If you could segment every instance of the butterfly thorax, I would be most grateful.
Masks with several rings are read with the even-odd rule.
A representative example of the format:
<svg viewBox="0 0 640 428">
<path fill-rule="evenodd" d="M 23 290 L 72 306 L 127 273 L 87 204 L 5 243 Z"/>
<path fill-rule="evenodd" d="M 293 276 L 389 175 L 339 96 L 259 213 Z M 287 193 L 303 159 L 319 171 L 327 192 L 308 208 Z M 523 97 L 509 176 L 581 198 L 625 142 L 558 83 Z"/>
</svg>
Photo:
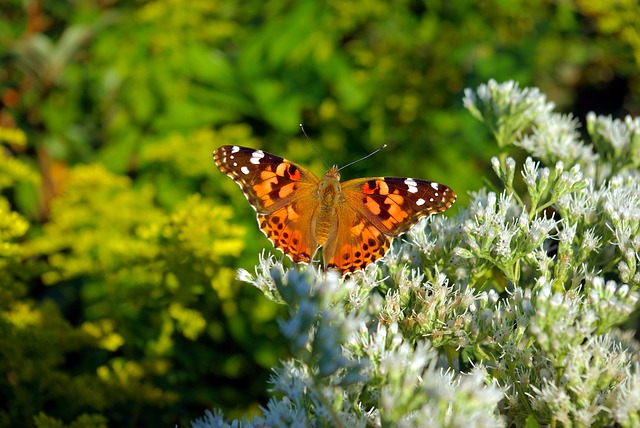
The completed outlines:
<svg viewBox="0 0 640 428">
<path fill-rule="evenodd" d="M 336 206 L 342 199 L 342 194 L 339 180 L 340 176 L 337 166 L 334 166 L 327 171 L 324 177 L 320 182 L 318 189 L 318 196 L 321 202 L 316 224 L 316 237 L 320 246 L 324 245 L 332 227 L 336 220 Z"/>
</svg>

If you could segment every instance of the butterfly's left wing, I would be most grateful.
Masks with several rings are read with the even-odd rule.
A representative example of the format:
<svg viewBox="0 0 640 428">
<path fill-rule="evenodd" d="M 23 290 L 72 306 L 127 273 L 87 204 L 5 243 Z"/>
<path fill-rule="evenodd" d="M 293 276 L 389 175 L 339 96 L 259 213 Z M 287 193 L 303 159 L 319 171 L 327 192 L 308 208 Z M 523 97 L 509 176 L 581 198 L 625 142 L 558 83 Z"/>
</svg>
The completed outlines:
<svg viewBox="0 0 640 428">
<path fill-rule="evenodd" d="M 338 222 L 322 251 L 326 267 L 334 267 L 344 272 L 362 269 L 385 255 L 390 245 L 391 238 L 408 231 L 420 218 L 446 210 L 456 201 L 456 194 L 448 187 L 442 184 L 419 179 L 390 177 L 381 177 L 350 180 L 341 184 L 342 192 L 346 203 L 339 207 Z"/>
<path fill-rule="evenodd" d="M 276 155 L 260 150 L 238 146 L 221 146 L 213 152 L 214 161 L 219 170 L 233 179 L 241 188 L 248 201 L 259 215 L 267 215 L 273 213 L 290 204 L 301 195 L 311 194 L 316 187 L 319 181 L 318 177 L 310 171 L 294 163 Z"/>
<path fill-rule="evenodd" d="M 314 193 L 320 181 L 315 174 L 296 164 L 276 155 L 260 150 L 238 146 L 223 146 L 216 149 L 213 154 L 214 160 L 218 168 L 234 180 L 241 188 L 248 201 L 257 213 L 257 219 L 261 230 L 274 245 L 295 262 L 310 262 L 318 248 L 318 244 L 313 226 L 315 216 L 319 208 L 319 202 Z"/>
</svg>

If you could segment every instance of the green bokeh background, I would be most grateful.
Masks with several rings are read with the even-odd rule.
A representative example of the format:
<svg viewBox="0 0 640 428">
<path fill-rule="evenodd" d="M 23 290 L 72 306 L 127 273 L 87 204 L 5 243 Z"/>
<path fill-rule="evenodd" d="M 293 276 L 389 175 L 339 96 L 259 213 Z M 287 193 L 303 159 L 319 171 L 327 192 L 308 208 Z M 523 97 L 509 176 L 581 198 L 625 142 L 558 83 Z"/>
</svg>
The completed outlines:
<svg viewBox="0 0 640 428">
<path fill-rule="evenodd" d="M 353 0 L 319 1 L 249 0 L 241 2 L 198 0 L 119 1 L 3 0 L 0 14 L 0 129 L 22 129 L 25 139 L 4 137 L 0 171 L 0 348 L 0 426 L 181 426 L 215 406 L 231 417 L 253 412 L 266 403 L 269 370 L 286 352 L 275 319 L 283 312 L 252 289 L 233 280 L 237 267 L 252 270 L 262 249 L 274 250 L 255 225 L 255 216 L 236 185 L 215 168 L 210 152 L 222 144 L 237 144 L 266 149 L 322 173 L 326 167 L 297 127 L 301 122 L 327 162 L 343 165 L 388 143 L 386 151 L 343 171 L 343 179 L 375 175 L 404 175 L 444 182 L 460 195 L 458 206 L 467 204 L 467 192 L 479 188 L 489 176 L 489 159 L 499 152 L 488 133 L 462 107 L 463 90 L 495 78 L 538 87 L 562 110 L 583 120 L 588 110 L 619 117 L 640 112 L 640 8 L 636 0 L 604 1 L 413 1 Z"/>
</svg>

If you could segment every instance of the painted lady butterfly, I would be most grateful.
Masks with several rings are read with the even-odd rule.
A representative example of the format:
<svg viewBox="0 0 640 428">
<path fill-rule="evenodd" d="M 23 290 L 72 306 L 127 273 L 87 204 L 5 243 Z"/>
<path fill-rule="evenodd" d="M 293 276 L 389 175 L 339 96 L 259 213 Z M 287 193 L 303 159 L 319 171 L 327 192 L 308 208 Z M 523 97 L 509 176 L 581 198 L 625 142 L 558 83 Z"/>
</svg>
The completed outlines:
<svg viewBox="0 0 640 428">
<path fill-rule="evenodd" d="M 447 210 L 456 200 L 456 194 L 447 186 L 434 182 L 410 178 L 384 177 L 354 179 L 341 183 L 337 166 L 331 167 L 321 179 L 308 170 L 281 157 L 259 150 L 237 146 L 222 146 L 214 151 L 213 156 L 217 167 L 237 183 L 256 212 L 259 226 L 275 247 L 281 250 L 295 262 L 310 263 L 318 248 L 322 248 L 325 269 L 336 269 L 344 273 L 360 270 L 384 256 L 389 248 L 391 239 L 407 231 L 422 217 Z"/>
</svg>

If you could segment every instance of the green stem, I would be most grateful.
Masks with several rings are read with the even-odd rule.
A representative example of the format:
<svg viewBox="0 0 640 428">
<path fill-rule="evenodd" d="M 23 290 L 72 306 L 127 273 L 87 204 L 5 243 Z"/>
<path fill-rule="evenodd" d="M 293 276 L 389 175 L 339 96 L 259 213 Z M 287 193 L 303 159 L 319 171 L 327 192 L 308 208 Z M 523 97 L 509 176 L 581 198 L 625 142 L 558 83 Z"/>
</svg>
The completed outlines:
<svg viewBox="0 0 640 428">
<path fill-rule="evenodd" d="M 321 390 L 318 386 L 318 380 L 315 375 L 312 375 L 311 378 L 313 385 L 313 390 L 316 394 L 320 402 L 328 411 L 331 416 L 334 426 L 338 428 L 346 428 L 346 426 L 343 422 L 339 417 L 331 405 L 326 400 Z"/>
<path fill-rule="evenodd" d="M 513 183 L 509 184 L 504 182 L 505 189 L 507 193 L 514 197 L 521 208 L 525 207 L 523 201 L 515 190 L 512 185 Z M 499 163 L 500 161 L 500 166 L 503 171 L 506 171 L 506 160 L 508 156 L 506 152 L 502 152 L 498 155 Z"/>
</svg>

